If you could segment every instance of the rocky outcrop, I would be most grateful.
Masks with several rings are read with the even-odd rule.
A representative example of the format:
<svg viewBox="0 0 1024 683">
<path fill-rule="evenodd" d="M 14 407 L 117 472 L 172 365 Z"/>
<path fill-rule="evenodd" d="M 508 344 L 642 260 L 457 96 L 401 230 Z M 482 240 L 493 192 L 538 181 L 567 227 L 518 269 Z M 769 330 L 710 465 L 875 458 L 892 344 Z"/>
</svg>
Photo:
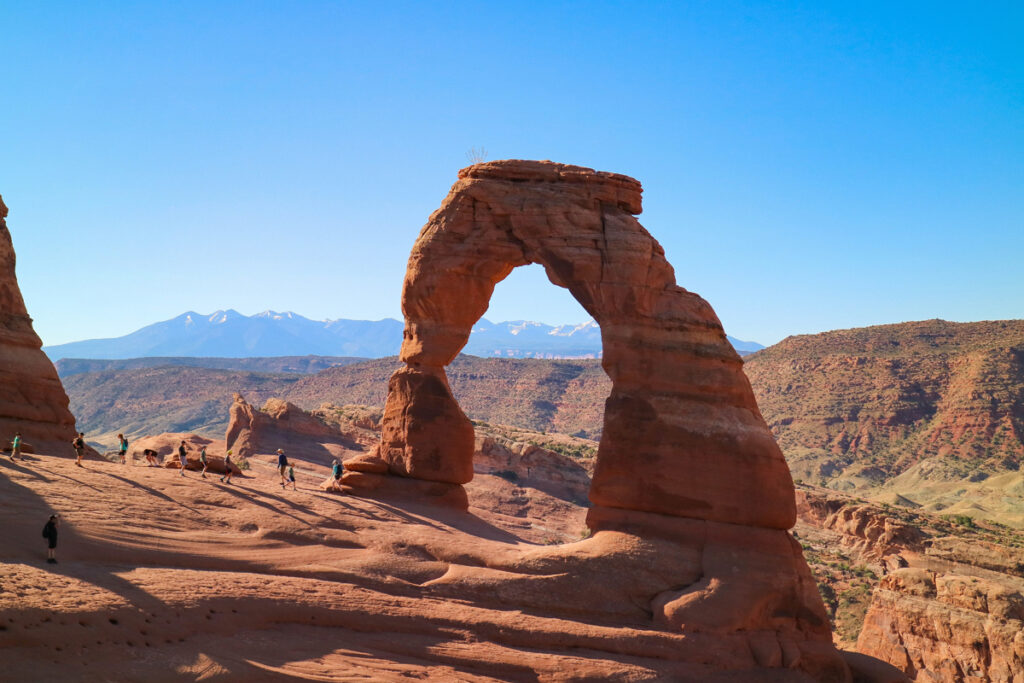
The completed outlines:
<svg viewBox="0 0 1024 683">
<path fill-rule="evenodd" d="M 289 459 L 299 459 L 311 464 L 327 467 L 335 458 L 342 459 L 361 452 L 365 449 L 353 435 L 344 434 L 336 425 L 328 424 L 323 417 L 305 411 L 286 401 L 274 398 L 268 399 L 262 409 L 257 409 L 247 403 L 241 394 L 235 393 L 225 439 L 226 447 L 232 451 L 234 457 L 246 458 L 261 454 L 268 455 L 276 453 L 277 449 L 284 449 Z"/>
<path fill-rule="evenodd" d="M 919 553 L 923 551 L 926 537 L 921 529 L 887 515 L 875 505 L 853 502 L 847 497 L 820 488 L 811 490 L 803 489 L 796 492 L 798 519 L 803 523 L 838 534 L 842 544 L 859 554 L 863 559 L 884 563 L 889 557 L 898 563 L 898 558 L 907 553 Z"/>
<path fill-rule="evenodd" d="M 1019 683 L 1024 680 L 1024 600 L 1024 580 L 1005 576 L 963 574 L 950 567 L 943 572 L 917 568 L 900 569 L 883 578 L 875 594 L 857 645 L 858 651 L 892 663 L 915 681 L 932 682 L 991 681 L 997 683 Z"/>
<path fill-rule="evenodd" d="M 501 161 L 464 168 L 446 199 L 422 230 L 410 257 L 401 300 L 406 321 L 400 368 L 390 380 L 383 418 L 381 446 L 370 456 L 351 460 L 343 483 L 354 491 L 426 496 L 458 506 L 461 487 L 473 477 L 474 429 L 450 391 L 445 370 L 465 344 L 473 325 L 486 310 L 494 286 L 518 266 L 539 262 L 553 283 L 567 288 L 601 326 L 604 349 L 602 364 L 612 383 L 589 498 L 594 503 L 586 520 L 594 535 L 570 546 L 529 550 L 509 548 L 480 567 L 452 568 L 423 587 L 444 596 L 596 619 L 643 622 L 651 629 L 683 634 L 704 645 L 698 659 L 711 670 L 754 671 L 784 670 L 820 681 L 850 681 L 850 668 L 832 645 L 829 623 L 801 549 L 787 530 L 795 523 L 794 487 L 786 464 L 761 416 L 741 365 L 710 305 L 679 286 L 659 244 L 633 217 L 641 211 L 641 185 L 629 177 L 547 162 Z"/>
<path fill-rule="evenodd" d="M 69 401 L 52 363 L 41 350 L 42 343 L 34 331 L 17 282 L 15 270 L 16 259 L 11 236 L 6 224 L 8 210 L 0 197 L 0 440 L 10 441 L 19 430 L 24 440 L 32 443 L 41 454 L 73 455 L 70 443 L 75 435 L 75 420 L 68 408 Z"/>
</svg>

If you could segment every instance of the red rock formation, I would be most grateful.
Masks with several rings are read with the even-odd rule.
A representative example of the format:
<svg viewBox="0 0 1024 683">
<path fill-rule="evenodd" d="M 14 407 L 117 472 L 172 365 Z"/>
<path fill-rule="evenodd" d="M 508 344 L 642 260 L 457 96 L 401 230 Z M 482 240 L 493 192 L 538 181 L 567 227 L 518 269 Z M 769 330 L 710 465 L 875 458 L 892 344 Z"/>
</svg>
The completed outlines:
<svg viewBox="0 0 1024 683">
<path fill-rule="evenodd" d="M 762 420 L 738 355 L 733 351 L 714 312 L 702 298 L 679 287 L 660 245 L 632 216 L 641 212 L 641 186 L 629 177 L 547 162 L 501 161 L 464 168 L 446 199 L 423 229 L 411 253 L 401 301 L 407 324 L 400 358 L 408 365 L 393 376 L 385 409 L 381 455 L 393 473 L 461 485 L 472 477 L 473 429 L 449 391 L 444 370 L 468 340 L 472 326 L 485 312 L 495 285 L 519 265 L 542 263 L 552 283 L 567 288 L 601 326 L 604 343 L 603 366 L 613 383 L 606 405 L 603 435 L 590 497 L 597 505 L 784 530 L 795 522 L 792 482 L 783 457 Z"/>
<path fill-rule="evenodd" d="M 0 197 L 0 369 L 0 439 L 9 442 L 17 431 L 41 453 L 73 455 L 70 443 L 75 435 L 75 420 L 68 408 L 69 401 L 52 363 L 41 350 L 42 343 L 34 331 L 17 282 L 15 270 L 16 259 L 11 237 L 6 224 L 7 208 Z"/>
<path fill-rule="evenodd" d="M 821 681 L 849 681 L 851 670 L 832 645 L 829 622 L 799 545 L 786 530 L 796 522 L 793 484 L 784 460 L 760 414 L 741 363 L 709 304 L 678 286 L 661 247 L 632 216 L 640 212 L 640 184 L 629 177 L 547 162 L 501 161 L 464 168 L 447 198 L 422 230 L 410 256 L 402 300 L 406 323 L 401 359 L 406 365 L 392 376 L 382 421 L 382 443 L 375 453 L 348 463 L 344 484 L 355 490 L 424 495 L 457 505 L 461 486 L 473 477 L 473 427 L 450 392 L 445 372 L 487 307 L 494 286 L 517 266 L 540 262 L 553 283 L 567 288 L 601 326 L 604 344 L 603 366 L 612 381 L 591 490 L 590 538 L 568 546 L 525 551 L 511 548 L 488 559 L 485 567 L 454 567 L 423 586 L 453 598 L 594 618 L 640 620 L 655 629 L 684 634 L 708 644 L 700 661 L 711 668 L 744 671 L 783 669 Z"/>
<path fill-rule="evenodd" d="M 1011 683 L 1024 680 L 1024 600 L 1021 596 L 1024 584 L 1019 578 L 996 574 L 980 575 L 976 572 L 963 574 L 953 567 L 937 571 L 915 568 L 900 569 L 883 578 L 875 594 L 857 645 L 859 651 L 891 663 L 915 680 L 932 682 L 989 681 Z"/>
<path fill-rule="evenodd" d="M 920 553 L 924 548 L 925 535 L 920 529 L 883 514 L 876 505 L 852 503 L 850 498 L 822 489 L 796 491 L 798 518 L 804 523 L 839 534 L 843 545 L 858 552 L 866 559 L 883 562 L 889 557 L 909 552 Z"/>
<path fill-rule="evenodd" d="M 297 459 L 320 466 L 329 466 L 334 458 L 341 459 L 354 452 L 360 452 L 364 449 L 353 437 L 344 433 L 336 426 L 328 424 L 319 416 L 302 410 L 290 403 L 274 398 L 268 399 L 262 409 L 253 409 L 240 394 L 235 393 L 225 440 L 226 446 L 237 457 L 245 458 L 261 454 L 274 454 L 278 448 L 284 449 L 290 459 Z"/>
</svg>

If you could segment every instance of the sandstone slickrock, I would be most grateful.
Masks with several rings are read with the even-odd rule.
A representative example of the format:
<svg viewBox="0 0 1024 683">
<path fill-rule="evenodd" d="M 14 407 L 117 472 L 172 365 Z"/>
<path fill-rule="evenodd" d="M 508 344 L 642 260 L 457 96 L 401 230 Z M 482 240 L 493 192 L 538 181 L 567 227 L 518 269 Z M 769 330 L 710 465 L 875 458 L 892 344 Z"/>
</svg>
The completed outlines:
<svg viewBox="0 0 1024 683">
<path fill-rule="evenodd" d="M 413 245 L 401 300 L 406 320 L 400 368 L 391 378 L 383 416 L 381 445 L 374 453 L 347 464 L 353 469 L 386 464 L 389 475 L 357 471 L 345 475 L 345 486 L 370 494 L 390 479 L 395 491 L 410 490 L 410 484 L 444 486 L 443 497 L 473 477 L 474 430 L 450 391 L 445 372 L 488 305 L 494 286 L 518 266 L 539 262 L 554 285 L 566 287 L 601 326 L 604 349 L 602 364 L 612 382 L 591 489 L 590 538 L 567 546 L 526 551 L 511 547 L 490 557 L 484 566 L 454 565 L 423 588 L 450 597 L 577 617 L 634 621 L 715 644 L 698 657 L 705 666 L 738 671 L 784 670 L 821 681 L 850 681 L 850 668 L 833 646 L 827 616 L 799 546 L 787 531 L 795 522 L 794 488 L 787 466 L 760 413 L 741 364 L 711 306 L 679 286 L 659 244 L 633 217 L 641 211 L 641 184 L 625 176 L 548 162 L 500 161 L 467 167 Z"/>
<path fill-rule="evenodd" d="M 72 455 L 70 444 L 75 435 L 75 420 L 68 408 L 69 401 L 52 363 L 41 350 L 42 343 L 34 331 L 16 277 L 15 269 L 16 259 L 11 236 L 6 223 L 8 209 L 0 197 L 0 440 L 10 441 L 17 430 L 21 432 L 24 440 L 33 444 L 39 453 Z"/>
</svg>

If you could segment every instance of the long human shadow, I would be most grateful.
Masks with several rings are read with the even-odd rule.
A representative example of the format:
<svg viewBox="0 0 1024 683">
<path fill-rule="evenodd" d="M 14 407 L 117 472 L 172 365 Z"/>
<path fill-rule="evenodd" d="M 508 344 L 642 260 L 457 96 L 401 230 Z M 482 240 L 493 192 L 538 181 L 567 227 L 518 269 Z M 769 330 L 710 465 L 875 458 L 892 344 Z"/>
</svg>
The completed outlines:
<svg viewBox="0 0 1024 683">
<path fill-rule="evenodd" d="M 102 490 L 90 484 L 88 484 L 80 480 L 58 471 L 51 469 L 47 471 L 52 475 L 66 479 L 76 483 L 77 485 L 92 489 L 98 492 L 102 492 Z"/>
<path fill-rule="evenodd" d="M 135 549 L 100 536 L 83 535 L 73 523 L 62 527 L 58 555 L 72 558 L 55 565 L 44 564 L 44 546 L 35 528 L 16 532 L 21 549 L 14 554 L 3 552 L 0 556 L 38 567 L 42 571 L 88 583 L 122 597 L 132 610 L 175 619 L 186 608 L 181 604 L 160 599 L 121 574 L 139 567 L 176 567 L 198 571 L 234 572 L 268 574 L 267 568 L 261 568 L 247 560 L 212 559 L 208 564 L 202 556 L 175 553 L 169 550 Z M 330 608 L 307 606 L 322 616 L 314 621 L 297 617 L 294 602 L 269 599 L 265 607 L 260 605 L 261 597 L 247 593 L 230 597 L 238 600 L 239 611 L 264 617 L 264 609 L 280 613 L 270 624 L 294 624 L 341 627 L 362 631 L 368 620 L 375 621 L 395 634 L 409 633 L 409 614 L 380 614 L 346 610 L 342 604 Z M 431 514 L 427 506 L 417 504 L 413 508 L 420 518 L 388 503 L 361 498 L 361 502 L 413 521 L 448 528 L 468 528 L 471 533 L 495 528 L 470 514 L 451 510 L 437 509 Z M 356 567 L 334 571 L 316 571 L 308 575 L 270 573 L 278 576 L 313 577 L 342 584 L 353 584 L 384 595 L 426 596 L 418 585 L 396 584 L 389 578 L 367 576 Z M 400 656 L 423 657 L 421 665 L 446 664 L 467 672 L 485 672 L 471 658 L 432 652 L 430 646 L 410 645 Z M 450 639 L 452 628 L 477 632 L 475 627 L 462 623 L 453 616 L 440 620 L 414 618 L 415 630 L 427 638 Z M 26 513 L 39 514 L 41 523 L 50 507 L 42 496 L 23 484 L 8 480 L 7 485 L 21 489 L 14 497 Z M 510 673 L 503 680 L 535 681 L 538 677 L 529 667 L 505 663 L 499 665 Z M 289 653 L 262 651 L 256 661 L 273 662 L 282 667 L 295 659 Z M 512 639 L 498 638 L 510 650 L 528 651 L 535 648 Z M 331 653 L 337 643 L 324 639 L 312 646 L 323 654 Z M 508 627 L 483 625 L 482 635 L 502 633 Z M 550 617 L 550 612 L 528 608 L 524 613 Z M 582 641 L 578 646 L 569 646 L 578 656 L 591 656 L 576 648 L 588 648 Z M 227 596 L 206 598 L 203 602 L 211 605 Z M 371 645 L 367 651 L 377 657 L 381 649 Z M 123 616 L 133 620 L 145 617 L 132 612 Z M 18 611 L 24 614 L 38 612 L 38 607 Z M 253 500 L 239 491 L 234 494 L 246 500 Z M 136 484 L 112 473 L 103 474 Z M 441 526 L 430 521 L 434 517 L 441 519 Z M 615 655 L 592 653 L 605 659 Z M 565 617 L 569 619 L 580 621 L 579 615 Z M 93 610 L 96 615 L 108 616 L 100 610 Z M 173 562 L 173 557 L 181 557 L 182 563 Z M 479 605 L 491 609 L 484 600 Z M 38 542 L 38 553 L 31 550 Z M 194 634 L 202 638 L 203 630 Z M 192 680 L 183 674 L 182 680 Z M 263 501 L 252 501 L 265 506 Z"/>
<path fill-rule="evenodd" d="M 158 490 L 139 482 L 117 474 L 97 470 L 98 473 L 121 481 L 146 492 L 154 496 L 175 504 L 194 513 L 199 513 L 195 508 L 190 507 L 170 496 Z"/>
<path fill-rule="evenodd" d="M 451 529 L 483 539 L 511 543 L 524 543 L 523 539 L 508 531 L 492 524 L 470 512 L 412 501 L 406 501 L 406 508 L 397 507 L 393 502 L 396 496 L 387 496 L 387 501 L 382 494 L 373 497 L 363 496 L 353 496 L 359 500 L 407 522 L 426 526 L 443 531 Z"/>
<path fill-rule="evenodd" d="M 278 498 L 250 488 L 243 488 L 232 485 L 217 486 L 218 489 L 231 495 L 264 508 L 273 512 L 279 514 L 289 517 L 305 525 L 313 527 L 308 521 L 304 520 L 297 516 L 272 504 L 259 499 L 259 497 L 263 497 Z M 247 496 L 244 491 L 251 492 Z M 216 486 L 211 481 L 210 486 Z"/>
<path fill-rule="evenodd" d="M 45 476 L 31 468 L 24 465 L 19 465 L 9 458 L 4 457 L 0 457 L 0 463 L 3 467 L 11 469 L 21 473 L 29 475 L 44 482 L 50 482 L 51 480 Z"/>
</svg>

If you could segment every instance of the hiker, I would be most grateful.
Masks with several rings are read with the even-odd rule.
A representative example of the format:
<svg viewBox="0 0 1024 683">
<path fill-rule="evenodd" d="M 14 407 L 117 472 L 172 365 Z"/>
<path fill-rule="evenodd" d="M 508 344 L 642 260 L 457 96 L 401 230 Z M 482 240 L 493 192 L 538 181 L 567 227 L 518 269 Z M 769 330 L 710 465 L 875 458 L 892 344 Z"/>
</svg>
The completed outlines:
<svg viewBox="0 0 1024 683">
<path fill-rule="evenodd" d="M 25 460 L 24 456 L 20 454 L 21 444 L 21 436 L 20 432 L 16 432 L 12 445 L 11 459 L 12 461 L 20 456 L 20 458 L 23 462 Z"/>
<path fill-rule="evenodd" d="M 286 488 L 286 476 L 288 465 L 288 461 L 282 448 L 277 450 L 278 460 L 278 469 L 281 480 L 281 487 Z"/>
<path fill-rule="evenodd" d="M 335 487 L 339 487 L 341 478 L 343 473 L 343 467 L 338 459 L 334 459 L 332 466 L 332 473 L 335 481 L 334 482 Z"/>
<path fill-rule="evenodd" d="M 185 441 L 181 441 L 181 442 L 178 448 L 178 452 L 180 463 L 180 476 L 184 477 L 187 466 L 187 450 Z"/>
<path fill-rule="evenodd" d="M 126 464 L 126 455 L 128 447 L 128 441 L 123 434 L 118 434 L 119 446 L 119 450 L 120 464 Z"/>
<path fill-rule="evenodd" d="M 72 442 L 72 444 L 75 449 L 77 456 L 75 465 L 82 467 L 81 463 L 83 458 L 85 445 L 83 432 L 79 432 L 77 437 Z"/>
<path fill-rule="evenodd" d="M 229 450 L 225 457 L 225 473 L 220 479 L 221 482 L 229 484 L 231 483 L 231 480 L 233 464 L 231 460 L 231 451 Z"/>
<path fill-rule="evenodd" d="M 296 479 L 294 471 L 293 466 L 289 465 L 288 470 L 288 479 L 292 486 L 293 486 L 293 490 L 297 490 Z"/>
<path fill-rule="evenodd" d="M 41 535 L 48 540 L 48 554 L 47 563 L 53 564 L 57 563 L 55 556 L 55 550 L 57 545 L 59 518 L 59 514 L 54 514 L 50 516 L 48 521 L 44 527 Z"/>
<path fill-rule="evenodd" d="M 201 474 L 202 478 L 206 478 L 206 474 L 208 466 L 207 456 L 206 451 L 206 446 L 204 445 L 201 450 L 199 458 L 202 466 L 202 472 Z"/>
<path fill-rule="evenodd" d="M 158 454 L 155 450 L 149 449 L 144 449 L 143 454 L 147 461 L 147 466 L 150 467 L 158 466 L 157 459 Z"/>
</svg>

